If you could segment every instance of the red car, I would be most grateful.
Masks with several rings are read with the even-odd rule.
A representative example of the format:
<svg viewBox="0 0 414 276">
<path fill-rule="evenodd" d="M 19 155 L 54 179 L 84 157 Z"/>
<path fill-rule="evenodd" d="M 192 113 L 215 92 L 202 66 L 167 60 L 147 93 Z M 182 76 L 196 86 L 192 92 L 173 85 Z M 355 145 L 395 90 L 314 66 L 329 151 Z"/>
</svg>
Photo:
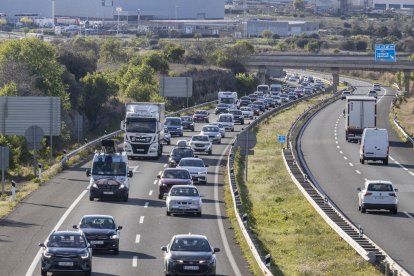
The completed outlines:
<svg viewBox="0 0 414 276">
<path fill-rule="evenodd" d="M 193 121 L 196 122 L 202 122 L 209 123 L 209 113 L 205 110 L 196 110 L 193 116 Z"/>
<path fill-rule="evenodd" d="M 187 169 L 177 168 L 166 168 L 161 175 L 158 175 L 159 180 L 160 178 L 159 185 L 159 193 L 158 197 L 159 199 L 163 199 L 165 195 L 167 195 L 169 192 L 172 186 L 177 185 L 192 185 L 193 183 L 191 176 L 188 170 Z"/>
</svg>

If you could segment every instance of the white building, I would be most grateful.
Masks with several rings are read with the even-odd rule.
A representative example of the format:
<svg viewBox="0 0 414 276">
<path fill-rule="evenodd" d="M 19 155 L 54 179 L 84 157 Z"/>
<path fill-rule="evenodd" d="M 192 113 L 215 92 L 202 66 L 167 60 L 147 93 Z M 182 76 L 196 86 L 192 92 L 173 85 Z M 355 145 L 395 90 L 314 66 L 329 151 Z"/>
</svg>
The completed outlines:
<svg viewBox="0 0 414 276">
<path fill-rule="evenodd" d="M 372 8 L 377 10 L 396 9 L 394 10 L 405 9 L 414 9 L 414 0 L 373 0 Z"/>
<path fill-rule="evenodd" d="M 150 19 L 224 19 L 224 0 L 53 0 L 0 0 L 0 13 L 6 13 L 9 18 L 17 18 L 23 15 L 28 14 L 34 16 L 52 18 L 52 3 L 55 3 L 55 16 L 63 16 L 96 19 L 103 19 L 112 20 L 116 18 L 118 14 L 117 7 L 121 16 L 129 16 L 131 21 L 136 20 L 140 17 Z"/>
<path fill-rule="evenodd" d="M 283 21 L 261 20 L 247 20 L 247 36 L 253 37 L 257 37 L 261 36 L 262 32 L 266 30 L 270 30 L 273 34 L 277 34 L 281 36 L 299 35 L 303 33 L 308 34 L 306 35 L 317 33 L 319 32 L 319 23 L 315 22 L 299 21 Z"/>
</svg>

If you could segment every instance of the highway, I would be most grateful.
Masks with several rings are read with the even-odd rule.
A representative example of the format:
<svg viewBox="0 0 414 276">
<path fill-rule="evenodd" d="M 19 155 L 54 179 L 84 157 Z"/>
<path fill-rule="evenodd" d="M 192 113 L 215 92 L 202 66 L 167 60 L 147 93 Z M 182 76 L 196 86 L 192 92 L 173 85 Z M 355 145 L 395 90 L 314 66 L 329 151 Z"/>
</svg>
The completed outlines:
<svg viewBox="0 0 414 276">
<path fill-rule="evenodd" d="M 377 116 L 377 126 L 381 128 L 387 128 L 389 132 L 390 146 L 390 162 L 388 166 L 373 162 L 363 165 L 359 163 L 359 145 L 355 143 L 348 143 L 345 139 L 345 123 L 342 112 L 345 107 L 345 101 L 339 100 L 320 111 L 307 126 L 301 139 L 302 150 L 307 164 L 314 178 L 329 197 L 354 224 L 362 226 L 365 234 L 383 249 L 396 261 L 410 272 L 414 273 L 414 232 L 414 157 L 412 148 L 400 140 L 389 121 L 389 114 L 390 106 L 394 93 L 393 89 L 383 88 L 378 97 Z M 377 180 L 390 180 L 399 190 L 399 209 L 396 215 L 381 211 L 362 214 L 358 211 L 357 187 L 363 187 L 364 179 Z M 367 94 L 373 84 L 361 81 L 345 78 L 352 86 L 358 87 L 354 94 Z"/>
<path fill-rule="evenodd" d="M 234 241 L 233 232 L 226 216 L 225 206 L 223 198 L 223 185 L 226 156 L 231 139 L 243 126 L 236 125 L 236 132 L 227 132 L 220 145 L 214 144 L 212 156 L 202 153 L 198 154 L 208 165 L 208 185 L 198 185 L 203 197 L 203 214 L 200 218 L 193 216 L 166 216 L 165 200 L 158 200 L 157 175 L 166 167 L 167 157 L 173 146 L 165 146 L 163 156 L 159 161 L 130 160 L 130 168 L 135 172 L 131 182 L 129 202 L 109 201 L 89 201 L 88 194 L 89 179 L 84 171 L 91 166 L 90 159 L 59 174 L 23 201 L 14 212 L 1 222 L 0 235 L 1 250 L 0 254 L 2 275 L 40 275 L 39 250 L 38 243 L 43 242 L 53 229 L 65 230 L 72 229 L 72 225 L 77 224 L 82 216 L 88 214 L 106 214 L 114 216 L 118 224 L 123 226 L 120 239 L 120 254 L 103 253 L 95 254 L 93 260 L 93 275 L 107 276 L 112 275 L 163 275 L 163 252 L 159 249 L 168 243 L 174 234 L 190 233 L 207 235 L 213 247 L 218 247 L 222 250 L 217 254 L 217 275 L 250 275 L 247 265 Z M 184 139 L 188 139 L 199 131 L 203 124 L 197 123 L 195 132 L 186 131 Z M 210 122 L 216 121 L 217 116 L 210 115 Z M 172 145 L 177 141 L 182 137 L 173 139 Z"/>
</svg>

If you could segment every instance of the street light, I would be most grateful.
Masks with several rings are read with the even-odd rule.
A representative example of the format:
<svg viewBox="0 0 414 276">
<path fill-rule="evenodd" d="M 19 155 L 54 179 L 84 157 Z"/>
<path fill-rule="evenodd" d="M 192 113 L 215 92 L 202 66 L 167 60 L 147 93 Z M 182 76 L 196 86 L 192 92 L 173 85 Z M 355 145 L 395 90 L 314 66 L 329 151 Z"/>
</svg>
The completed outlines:
<svg viewBox="0 0 414 276">
<path fill-rule="evenodd" d="M 140 16 L 141 10 L 142 9 L 138 9 L 137 12 L 137 16 L 138 14 L 137 19 L 137 35 L 139 31 Z"/>
<path fill-rule="evenodd" d="M 121 7 L 117 7 L 116 9 L 118 18 L 117 23 L 117 36 L 119 33 L 119 20 L 120 12 L 122 12 L 122 8 Z"/>
</svg>

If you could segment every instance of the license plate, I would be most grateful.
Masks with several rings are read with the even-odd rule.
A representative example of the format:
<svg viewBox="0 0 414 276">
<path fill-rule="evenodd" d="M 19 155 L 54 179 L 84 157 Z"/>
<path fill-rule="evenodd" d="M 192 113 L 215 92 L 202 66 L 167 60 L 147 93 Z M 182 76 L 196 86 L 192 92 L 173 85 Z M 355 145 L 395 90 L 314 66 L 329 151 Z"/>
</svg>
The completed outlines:
<svg viewBox="0 0 414 276">
<path fill-rule="evenodd" d="M 73 266 L 74 265 L 73 262 L 58 262 L 58 265 L 61 266 Z"/>
<path fill-rule="evenodd" d="M 183 266 L 184 270 L 191 270 L 196 271 L 194 270 L 199 270 L 199 266 L 184 266 L 184 268 Z"/>
<path fill-rule="evenodd" d="M 179 206 L 180 209 L 188 209 L 191 207 L 184 205 Z"/>
<path fill-rule="evenodd" d="M 104 241 L 90 241 L 91 244 L 104 244 Z"/>
<path fill-rule="evenodd" d="M 111 192 L 103 192 L 103 194 L 108 195 L 113 195 L 115 193 Z"/>
<path fill-rule="evenodd" d="M 385 198 L 382 196 L 377 196 L 376 195 L 375 199 L 381 200 Z"/>
</svg>

